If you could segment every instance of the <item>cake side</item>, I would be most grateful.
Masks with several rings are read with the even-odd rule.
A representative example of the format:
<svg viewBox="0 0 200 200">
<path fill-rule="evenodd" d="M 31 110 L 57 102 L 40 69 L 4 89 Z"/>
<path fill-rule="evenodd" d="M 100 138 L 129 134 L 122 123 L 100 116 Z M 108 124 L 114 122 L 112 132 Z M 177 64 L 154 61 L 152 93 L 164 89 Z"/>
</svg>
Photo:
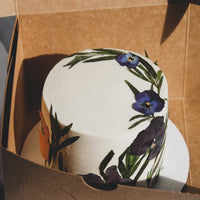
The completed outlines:
<svg viewBox="0 0 200 200">
<path fill-rule="evenodd" d="M 130 178 L 145 181 L 148 175 L 151 179 L 156 176 L 161 168 L 164 146 L 165 131 L 168 115 L 168 91 L 166 78 L 158 67 L 151 61 L 147 58 L 133 52 L 113 49 L 100 49 L 96 50 L 87 50 L 73 55 L 61 61 L 52 69 L 47 78 L 44 85 L 42 101 L 42 112 L 48 127 L 51 131 L 50 114 L 50 108 L 53 107 L 53 115 L 56 115 L 59 123 L 63 128 L 73 122 L 73 125 L 69 132 L 68 137 L 80 137 L 74 144 L 67 147 L 62 150 L 63 167 L 69 171 L 78 174 L 99 174 L 99 166 L 110 151 L 114 152 L 109 161 L 109 166 L 118 166 L 118 172 L 124 178 Z M 159 160 L 155 170 L 155 159 Z M 142 172 L 140 168 L 144 168 Z"/>
</svg>

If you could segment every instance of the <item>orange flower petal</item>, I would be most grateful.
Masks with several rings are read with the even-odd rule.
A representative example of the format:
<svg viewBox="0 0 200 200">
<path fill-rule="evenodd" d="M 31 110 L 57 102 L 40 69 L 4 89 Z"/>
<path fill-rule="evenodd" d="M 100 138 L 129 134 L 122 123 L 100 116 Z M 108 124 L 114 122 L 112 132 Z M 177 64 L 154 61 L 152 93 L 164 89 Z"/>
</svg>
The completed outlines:
<svg viewBox="0 0 200 200">
<path fill-rule="evenodd" d="M 46 134 L 45 136 L 41 130 L 38 130 L 39 135 L 40 151 L 43 158 L 47 161 L 48 161 L 49 153 L 50 146 L 49 142 L 49 138 Z"/>
</svg>

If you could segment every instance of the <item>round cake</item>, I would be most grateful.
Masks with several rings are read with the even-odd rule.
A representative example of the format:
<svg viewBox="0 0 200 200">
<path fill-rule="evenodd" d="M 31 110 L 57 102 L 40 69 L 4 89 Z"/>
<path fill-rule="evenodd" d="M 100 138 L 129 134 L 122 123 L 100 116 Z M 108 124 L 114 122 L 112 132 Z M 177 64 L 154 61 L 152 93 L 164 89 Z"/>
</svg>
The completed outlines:
<svg viewBox="0 0 200 200">
<path fill-rule="evenodd" d="M 82 175 L 87 183 L 91 185 L 122 184 L 135 185 L 139 183 L 146 183 L 150 188 L 154 185 L 161 170 L 164 154 L 167 122 L 168 118 L 168 90 L 166 78 L 155 62 L 149 60 L 148 55 L 144 56 L 133 52 L 115 49 L 101 49 L 87 50 L 73 54 L 62 60 L 54 66 L 46 78 L 42 93 L 41 116 L 43 124 L 41 137 L 46 138 L 46 146 L 43 138 L 40 142 L 43 149 L 43 156 L 50 166 L 55 166 L 72 173 Z"/>
</svg>

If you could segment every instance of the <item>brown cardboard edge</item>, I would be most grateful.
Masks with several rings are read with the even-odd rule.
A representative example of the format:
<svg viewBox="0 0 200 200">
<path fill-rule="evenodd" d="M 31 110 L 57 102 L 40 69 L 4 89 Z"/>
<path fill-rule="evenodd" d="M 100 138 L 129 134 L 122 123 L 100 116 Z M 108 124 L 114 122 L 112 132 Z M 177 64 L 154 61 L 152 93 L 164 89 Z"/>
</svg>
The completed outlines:
<svg viewBox="0 0 200 200">
<path fill-rule="evenodd" d="M 1 0 L 0 3 L 0 9 L 1 7 L 0 12 L 0 17 L 5 17 L 9 16 L 16 15 L 16 13 L 15 0 L 5 0 L 7 1 Z"/>
<path fill-rule="evenodd" d="M 135 0 L 129 1 L 119 0 L 116 2 L 115 0 L 105 1 L 107 0 L 101 1 L 99 1 L 87 0 L 87 2 L 78 0 L 74 0 L 62 1 L 58 4 L 56 0 L 50 0 L 52 1 L 46 0 L 41 1 L 39 0 L 31 0 L 27 1 L 23 0 L 10 0 L 6 1 L 0 1 L 0 7 L 5 9 L 0 9 L 0 17 L 10 16 L 15 15 L 26 15 L 46 13 L 66 12 L 71 11 L 86 10 L 107 9 L 111 9 L 125 7 L 138 6 L 142 6 L 163 5 L 180 3 L 191 2 L 188 0 L 189 1 L 177 0 L 145 0 L 147 1 Z M 198 1 L 192 0 L 190 1 L 195 3 Z"/>
<path fill-rule="evenodd" d="M 4 95 L 4 102 L 2 115 L 2 119 L 1 136 L 0 143 L 3 147 L 7 148 L 8 142 L 8 133 L 9 125 L 10 111 L 12 94 L 13 80 L 14 76 L 15 60 L 17 47 L 18 29 L 18 23 L 16 19 L 16 21 L 13 30 L 12 38 L 11 40 L 11 44 L 9 52 L 8 61 L 7 74 L 6 87 Z"/>
<path fill-rule="evenodd" d="M 118 0 L 116 5 L 116 1 L 96 1 L 88 0 L 87 3 L 83 1 L 82 2 L 78 0 L 74 1 L 74 0 L 63 2 L 59 4 L 58 5 L 56 0 L 52 1 L 44 0 L 43 1 L 37 0 L 30 0 L 25 2 L 24 0 L 11 0 L 3 1 L 4 0 L 0 1 L 0 8 L 4 8 L 0 10 L 0 17 L 3 17 L 17 15 L 26 15 L 48 13 L 64 12 L 73 11 L 84 10 L 105 9 L 111 9 L 123 7 L 138 6 L 145 6 L 160 5 L 173 4 L 180 3 L 184 3 L 188 2 L 196 4 L 200 4 L 199 0 L 185 0 L 187 1 L 181 0 L 146 0 L 145 3 L 139 0 L 134 0 L 126 2 L 122 0 Z"/>
<path fill-rule="evenodd" d="M 163 191 L 151 189 L 135 187 L 125 186 L 120 186 L 116 189 L 111 191 L 107 191 L 97 190 L 90 187 L 85 184 L 80 176 L 58 171 L 59 170 L 48 169 L 44 167 L 30 162 L 20 157 L 15 154 L 8 151 L 4 148 L 2 148 L 4 172 L 5 192 L 6 199 L 18 200 L 18 199 L 22 200 L 31 197 L 29 196 L 34 194 L 34 199 L 40 199 L 45 197 L 51 199 L 57 199 L 59 194 L 59 199 L 81 199 L 85 200 L 94 199 L 98 200 L 102 199 L 116 199 L 114 200 L 123 199 L 128 199 L 132 198 L 140 200 L 144 199 L 147 200 L 153 199 L 157 200 L 162 198 L 164 200 L 172 199 L 181 200 L 195 200 L 200 198 L 199 195 L 190 194 L 186 194 L 178 192 L 168 191 Z M 15 166 L 12 164 L 15 163 Z"/>
</svg>

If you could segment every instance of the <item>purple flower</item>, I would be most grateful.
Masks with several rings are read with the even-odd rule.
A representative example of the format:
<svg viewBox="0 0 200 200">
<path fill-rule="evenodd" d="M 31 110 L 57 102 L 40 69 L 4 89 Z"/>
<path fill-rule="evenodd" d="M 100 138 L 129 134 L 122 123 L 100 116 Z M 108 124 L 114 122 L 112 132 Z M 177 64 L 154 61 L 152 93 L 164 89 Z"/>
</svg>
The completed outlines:
<svg viewBox="0 0 200 200">
<path fill-rule="evenodd" d="M 133 142 L 130 147 L 131 153 L 131 155 L 139 156 L 145 154 L 149 148 L 149 151 L 148 160 L 152 160 L 154 158 L 158 155 L 163 144 L 164 137 L 165 133 L 165 127 L 164 118 L 163 116 L 161 117 L 157 117 L 153 119 L 152 120 L 150 124 L 145 130 L 141 131 Z"/>
<path fill-rule="evenodd" d="M 116 58 L 117 62 L 122 66 L 127 66 L 129 68 L 136 68 L 139 62 L 139 59 L 136 55 L 135 57 L 132 53 L 128 53 L 126 54 L 119 54 Z"/>
<path fill-rule="evenodd" d="M 165 103 L 163 99 L 161 99 L 159 95 L 152 90 L 146 90 L 142 92 L 135 95 L 136 102 L 132 104 L 133 109 L 144 114 L 148 116 L 154 114 L 154 112 L 160 112 L 163 108 Z"/>
<path fill-rule="evenodd" d="M 113 165 L 105 170 L 107 171 L 105 172 L 106 176 L 105 180 L 101 180 L 103 179 L 99 176 L 95 174 L 90 173 L 85 175 L 83 175 L 83 178 L 87 184 L 98 189 L 109 190 L 115 189 L 116 188 L 118 184 L 125 185 L 132 185 L 134 184 L 133 180 L 132 180 L 128 178 L 122 178 L 119 174 L 117 170 L 117 166 Z"/>
</svg>

